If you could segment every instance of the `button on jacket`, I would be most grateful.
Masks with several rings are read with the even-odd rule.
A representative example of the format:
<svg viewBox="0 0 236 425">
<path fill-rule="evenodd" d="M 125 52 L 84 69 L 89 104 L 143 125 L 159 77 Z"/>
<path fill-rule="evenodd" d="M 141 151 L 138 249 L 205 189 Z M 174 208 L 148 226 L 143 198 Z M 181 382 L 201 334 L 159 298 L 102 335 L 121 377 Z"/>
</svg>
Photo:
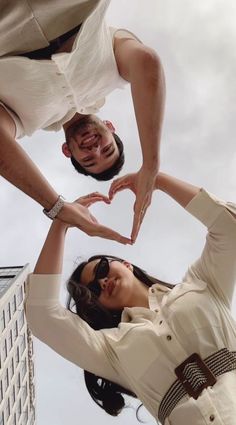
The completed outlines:
<svg viewBox="0 0 236 425">
<path fill-rule="evenodd" d="M 57 131 L 78 112 L 82 114 L 92 114 L 98 112 L 105 102 L 105 97 L 116 88 L 123 88 L 127 82 L 120 77 L 113 50 L 113 40 L 116 29 L 108 27 L 103 19 L 111 0 L 90 1 L 74 1 L 50 0 L 50 4 L 45 11 L 45 1 L 39 0 L 29 1 L 1 2 L 0 9 L 1 18 L 0 39 L 0 102 L 7 110 L 12 117 L 16 125 L 16 139 L 26 135 L 30 136 L 38 129 L 52 130 Z M 74 41 L 71 52 L 65 52 L 53 54 L 50 60 L 34 60 L 21 56 L 17 56 L 18 53 L 34 50 L 47 46 L 51 40 L 84 21 Z M 132 33 L 127 32 L 129 37 L 134 37 Z"/>
<path fill-rule="evenodd" d="M 60 275 L 31 275 L 27 287 L 26 310 L 27 319 L 34 335 L 51 347 L 65 358 L 86 370 L 120 384 L 124 387 L 133 391 L 153 416 L 157 419 L 158 410 L 161 400 L 176 378 L 174 369 L 194 352 L 198 353 L 203 359 L 226 346 L 231 351 L 236 351 L 236 324 L 230 311 L 236 277 L 236 205 L 219 200 L 202 189 L 187 206 L 186 210 L 207 226 L 208 232 L 204 249 L 199 259 L 189 267 L 182 281 L 171 290 L 157 283 L 149 289 L 149 309 L 138 307 L 124 309 L 121 322 L 117 328 L 94 331 L 81 318 L 62 307 L 59 302 Z M 186 394 L 165 421 L 165 425 L 181 425 L 185 424 L 200 425 L 235 425 L 236 411 L 236 370 L 218 376 L 215 386 L 204 389 L 196 401 Z"/>
</svg>

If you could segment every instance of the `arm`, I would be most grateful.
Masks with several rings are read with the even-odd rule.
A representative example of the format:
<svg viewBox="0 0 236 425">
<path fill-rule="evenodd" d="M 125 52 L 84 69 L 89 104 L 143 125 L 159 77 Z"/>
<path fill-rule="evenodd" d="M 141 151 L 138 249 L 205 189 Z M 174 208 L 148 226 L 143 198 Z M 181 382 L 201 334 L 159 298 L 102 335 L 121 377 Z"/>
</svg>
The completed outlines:
<svg viewBox="0 0 236 425">
<path fill-rule="evenodd" d="M 40 204 L 47 210 L 50 210 L 57 200 L 58 195 L 43 176 L 40 171 L 21 147 L 15 140 L 15 126 L 13 120 L 4 108 L 0 106 L 0 174 L 7 180 Z M 79 228 L 91 236 L 98 236 L 110 239 L 115 240 L 121 243 L 130 243 L 129 239 L 122 236 L 116 232 L 104 226 L 100 225 L 84 206 L 74 203 L 65 202 L 64 206 L 58 215 L 58 218 L 63 221 Z"/>
<path fill-rule="evenodd" d="M 236 205 L 231 203 L 222 201 L 209 194 L 202 189 L 201 193 L 199 188 L 162 173 L 160 173 L 156 181 L 156 188 L 161 190 L 170 196 L 189 212 L 204 224 L 208 229 L 205 246 L 199 259 L 193 264 L 189 268 L 183 279 L 184 282 L 195 281 L 199 279 L 207 283 L 216 297 L 229 307 L 231 306 L 236 280 Z"/>
<path fill-rule="evenodd" d="M 123 385 L 111 361 L 107 354 L 108 349 L 102 331 L 95 331 L 77 315 L 69 311 L 62 306 L 59 301 L 60 285 L 60 276 L 62 268 L 66 231 L 68 226 L 59 220 L 54 220 L 51 226 L 40 254 L 33 274 L 30 275 L 27 283 L 25 307 L 26 315 L 28 323 L 34 335 L 49 346 L 55 351 L 68 360 L 85 369 L 97 375 L 106 377 L 106 378 Z M 83 206 L 88 206 L 95 202 L 103 200 L 103 195 L 92 194 L 78 200 Z"/>
<path fill-rule="evenodd" d="M 133 39 L 123 38 L 116 37 L 114 51 L 117 64 L 120 75 L 131 84 L 131 91 L 140 139 L 143 159 L 143 167 L 147 169 L 150 173 L 157 174 L 159 167 L 160 144 L 162 125 L 164 113 L 165 95 L 165 82 L 163 69 L 159 58 L 155 51 L 148 47 Z"/>
<path fill-rule="evenodd" d="M 162 191 L 171 197 L 190 213 L 205 225 L 208 229 L 205 246 L 200 257 L 189 269 L 184 278 L 185 282 L 199 279 L 207 282 L 209 286 L 217 297 L 219 297 L 227 306 L 231 305 L 236 278 L 236 205 L 232 203 L 221 201 L 200 188 L 175 178 L 163 173 L 159 173 L 156 179 L 155 188 Z M 118 192 L 125 189 L 131 189 L 135 194 L 134 174 L 129 174 L 124 179 L 120 178 L 113 182 L 111 186 L 112 197 Z"/>
<path fill-rule="evenodd" d="M 136 179 L 137 192 L 136 201 L 134 208 L 134 217 L 133 228 L 131 237 L 134 241 L 137 236 L 141 222 L 147 208 L 150 204 L 155 179 L 159 168 L 159 164 L 161 133 L 164 113 L 165 95 L 165 82 L 163 69 L 158 55 L 151 49 L 145 46 L 136 40 L 116 37 L 114 51 L 117 64 L 120 75 L 125 79 L 130 82 L 132 96 L 141 145 L 143 162 L 141 168 L 137 174 Z"/>
<path fill-rule="evenodd" d="M 58 197 L 58 195 L 43 176 L 35 165 L 21 147 L 15 140 L 15 126 L 13 120 L 4 108 L 0 106 L 0 174 L 7 180 L 25 193 L 48 210 L 54 205 Z"/>
<path fill-rule="evenodd" d="M 156 179 L 155 185 L 155 189 L 158 189 L 164 192 L 171 197 L 183 207 L 185 208 L 190 201 L 200 192 L 200 188 L 190 184 L 184 181 L 182 181 L 174 177 L 168 175 L 164 173 L 159 173 Z"/>
</svg>

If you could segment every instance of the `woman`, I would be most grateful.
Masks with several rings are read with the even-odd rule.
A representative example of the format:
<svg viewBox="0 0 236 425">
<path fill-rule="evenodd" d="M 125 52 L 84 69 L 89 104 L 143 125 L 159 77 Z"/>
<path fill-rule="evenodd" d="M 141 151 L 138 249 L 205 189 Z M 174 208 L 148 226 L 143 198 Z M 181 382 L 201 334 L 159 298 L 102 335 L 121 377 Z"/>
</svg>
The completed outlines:
<svg viewBox="0 0 236 425">
<path fill-rule="evenodd" d="M 128 262 L 111 257 L 93 258 L 79 266 L 68 281 L 69 298 L 68 306 L 75 304 L 76 314 L 63 308 L 58 302 L 59 283 L 62 264 L 64 242 L 67 226 L 56 219 L 52 225 L 34 271 L 29 280 L 26 308 L 26 314 L 33 333 L 57 352 L 90 373 L 86 375 L 86 383 L 94 399 L 111 414 L 118 414 L 122 407 L 120 393 L 125 392 L 135 395 L 162 425 L 205 424 L 234 425 L 236 413 L 235 393 L 236 389 L 236 327 L 230 311 L 236 275 L 236 206 L 216 199 L 204 190 L 161 173 L 157 177 L 155 187 L 169 195 L 184 208 L 209 228 L 206 243 L 200 258 L 190 266 L 181 283 L 173 287 L 150 277 Z M 77 201 L 87 206 L 99 200 L 107 201 L 103 195 L 94 194 Z M 123 188 L 118 179 L 113 185 L 112 195 Z"/>
</svg>

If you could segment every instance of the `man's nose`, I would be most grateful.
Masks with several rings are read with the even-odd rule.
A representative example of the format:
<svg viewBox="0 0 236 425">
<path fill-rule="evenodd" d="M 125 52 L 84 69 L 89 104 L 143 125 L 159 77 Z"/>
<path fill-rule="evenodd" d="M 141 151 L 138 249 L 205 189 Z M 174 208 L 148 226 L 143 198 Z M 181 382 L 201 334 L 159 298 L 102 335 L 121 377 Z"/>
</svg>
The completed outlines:
<svg viewBox="0 0 236 425">
<path fill-rule="evenodd" d="M 98 143 L 95 143 L 91 146 L 86 148 L 88 149 L 88 150 L 93 152 L 97 152 L 99 146 Z"/>
</svg>

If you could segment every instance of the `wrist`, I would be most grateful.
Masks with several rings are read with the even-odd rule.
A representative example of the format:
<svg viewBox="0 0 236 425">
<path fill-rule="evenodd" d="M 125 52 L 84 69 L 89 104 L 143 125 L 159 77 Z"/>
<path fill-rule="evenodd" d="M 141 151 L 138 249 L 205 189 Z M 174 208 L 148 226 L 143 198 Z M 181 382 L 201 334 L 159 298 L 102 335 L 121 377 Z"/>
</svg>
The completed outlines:
<svg viewBox="0 0 236 425">
<path fill-rule="evenodd" d="M 155 189 L 158 190 L 165 191 L 165 187 L 166 177 L 168 175 L 163 174 L 165 173 L 159 172 L 156 177 L 155 185 Z"/>
<path fill-rule="evenodd" d="M 154 162 L 153 158 L 151 161 L 143 161 L 142 168 L 142 169 L 147 171 L 152 175 L 156 175 L 158 173 L 159 169 L 159 160 L 155 160 Z"/>
<path fill-rule="evenodd" d="M 66 233 L 69 227 L 70 227 L 69 224 L 57 218 L 55 218 L 52 223 L 52 226 L 51 227 L 58 232 Z"/>
<path fill-rule="evenodd" d="M 56 201 L 52 207 L 49 210 L 45 208 L 43 209 L 43 213 L 49 218 L 53 220 L 54 219 L 57 217 L 63 207 L 65 202 L 63 197 L 60 195 L 59 195 Z"/>
</svg>

